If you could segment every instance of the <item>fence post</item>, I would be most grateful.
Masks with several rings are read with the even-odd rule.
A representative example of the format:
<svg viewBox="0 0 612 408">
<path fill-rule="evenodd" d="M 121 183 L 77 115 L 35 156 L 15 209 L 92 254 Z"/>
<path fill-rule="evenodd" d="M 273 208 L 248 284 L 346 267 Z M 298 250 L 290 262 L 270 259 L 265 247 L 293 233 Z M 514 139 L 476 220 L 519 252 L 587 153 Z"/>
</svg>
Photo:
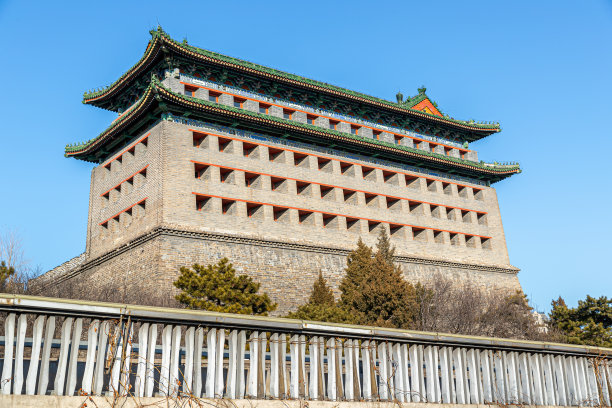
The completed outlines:
<svg viewBox="0 0 612 408">
<path fill-rule="evenodd" d="M 291 356 L 290 365 L 290 394 L 291 398 L 295 399 L 299 399 L 299 372 L 302 370 L 299 366 L 299 356 L 298 358 L 299 350 L 299 339 L 297 335 L 292 335 L 290 339 L 290 358 Z"/>
<path fill-rule="evenodd" d="M 482 397 L 480 390 L 483 386 L 479 386 L 480 380 L 480 370 L 478 366 L 478 359 L 477 357 L 479 353 L 478 350 L 471 349 L 467 351 L 467 363 L 469 379 L 469 385 L 470 403 L 475 404 L 482 403 L 481 397 Z"/>
<path fill-rule="evenodd" d="M 5 342 L 4 357 L 2 375 L 0 379 L 0 385 L 2 394 L 7 395 L 11 393 L 12 380 L 13 376 L 12 372 L 13 362 L 13 350 L 15 337 L 15 321 L 16 317 L 15 314 L 9 314 L 5 321 Z"/>
<path fill-rule="evenodd" d="M 599 384 L 603 400 L 603 403 L 610 407 L 612 400 L 611 399 L 612 383 L 610 379 L 610 374 L 608 370 L 607 364 L 605 359 L 601 359 L 598 371 L 599 374 L 598 383 Z"/>
<path fill-rule="evenodd" d="M 387 387 L 387 394 L 388 392 L 387 398 L 391 401 L 395 399 L 395 391 L 394 393 L 395 385 L 395 372 L 393 364 L 393 343 L 389 342 L 385 342 L 385 347 L 387 348 L 386 353 L 386 357 L 387 381 L 386 379 Z"/>
<path fill-rule="evenodd" d="M 154 390 L 154 376 L 155 370 L 154 363 L 156 351 L 157 333 L 157 324 L 151 324 L 149 329 L 148 342 L 148 346 L 146 362 L 145 379 L 145 396 L 149 397 L 153 396 Z"/>
<path fill-rule="evenodd" d="M 38 388 L 38 395 L 45 395 L 47 390 L 49 378 L 49 366 L 50 354 L 55 328 L 55 317 L 53 316 L 48 317 L 46 322 L 45 337 L 43 347 L 43 352 L 41 358 L 41 366 L 39 375 Z"/>
<path fill-rule="evenodd" d="M 466 390 L 467 385 L 465 379 L 465 361 L 462 357 L 462 353 L 460 348 L 455 348 L 453 351 L 453 360 L 455 372 L 456 386 L 456 402 L 459 404 L 467 404 L 468 402 L 466 396 L 467 395 Z"/>
<path fill-rule="evenodd" d="M 270 339 L 270 396 L 273 398 L 279 398 L 279 356 L 278 333 L 272 333 Z"/>
<path fill-rule="evenodd" d="M 202 395 L 202 356 L 203 348 L 204 330 L 202 327 L 198 327 L 195 332 L 194 346 L 195 345 L 193 358 L 194 358 L 193 364 L 194 370 L 193 390 L 192 393 L 196 398 L 200 398 Z"/>
<path fill-rule="evenodd" d="M 229 334 L 228 341 L 229 357 L 227 377 L 227 397 L 235 400 L 236 396 L 237 365 L 238 355 L 237 347 L 238 345 L 238 332 L 235 330 L 231 330 Z"/>
<path fill-rule="evenodd" d="M 279 390 L 281 398 L 287 398 L 288 394 L 288 386 L 287 382 L 288 380 L 286 364 L 287 350 L 287 338 L 286 334 L 280 334 L 280 351 L 279 372 L 279 376 L 280 388 Z"/>
<path fill-rule="evenodd" d="M 224 386 L 223 368 L 224 362 L 225 331 L 224 329 L 217 329 L 217 341 L 216 362 L 215 385 L 215 398 L 223 398 Z"/>
<path fill-rule="evenodd" d="M 138 397 L 144 397 L 146 380 L 145 381 L 147 366 L 147 360 L 148 338 L 149 323 L 142 323 L 138 332 L 138 352 L 137 367 L 135 381 L 134 394 Z"/>
<path fill-rule="evenodd" d="M 425 376 L 426 374 L 426 394 L 427 402 L 431 403 L 436 402 L 434 386 L 435 382 L 434 378 L 433 346 L 427 346 L 424 350 Z"/>
<path fill-rule="evenodd" d="M 172 325 L 166 325 L 162 331 L 162 354 L 160 371 L 159 384 L 159 391 L 162 396 L 166 396 L 170 395 L 169 381 L 170 379 L 170 361 L 171 357 L 172 335 Z"/>
<path fill-rule="evenodd" d="M 557 405 L 553 376 L 552 364 L 550 355 L 545 355 L 543 358 L 543 362 L 545 378 L 544 377 L 545 382 L 547 403 L 549 405 Z"/>
<path fill-rule="evenodd" d="M 448 347 L 442 347 L 440 350 L 441 386 L 441 397 L 442 403 L 447 404 L 453 403 L 454 399 L 453 386 L 454 386 L 452 364 L 452 357 L 450 353 L 451 349 Z M 483 372 L 484 375 L 484 369 Z"/>
<path fill-rule="evenodd" d="M 318 339 L 317 350 L 318 352 L 316 370 L 317 368 L 317 380 L 316 384 L 310 387 L 316 387 L 317 392 L 317 396 L 320 400 L 324 400 L 329 397 L 329 392 L 325 379 L 326 341 L 324 337 L 320 336 Z"/>
<path fill-rule="evenodd" d="M 246 341 L 246 330 L 240 330 L 238 338 L 238 364 L 237 397 L 242 400 L 245 396 L 245 363 Z"/>
<path fill-rule="evenodd" d="M 15 365 L 13 383 L 13 394 L 18 395 L 22 394 L 23 382 L 23 371 L 24 349 L 25 337 L 27 325 L 27 318 L 26 314 L 20 314 L 17 325 L 17 330 L 15 354 Z"/>
<path fill-rule="evenodd" d="M 404 373 L 405 369 L 402 356 L 401 350 L 401 346 L 398 342 L 392 345 L 392 369 L 394 373 L 394 387 L 393 391 L 394 397 L 400 402 L 405 402 L 404 383 Z"/>
<path fill-rule="evenodd" d="M 326 344 L 327 366 L 328 375 L 327 378 L 327 388 L 328 398 L 333 401 L 336 401 L 337 396 L 336 393 L 336 372 L 335 345 L 335 339 L 332 337 L 327 340 Z"/>
<path fill-rule="evenodd" d="M 194 362 L 194 349 L 195 327 L 188 327 L 185 334 L 185 362 L 183 375 L 182 392 L 187 395 L 192 395 L 193 391 Z"/>
<path fill-rule="evenodd" d="M 66 395 L 70 396 L 74 395 L 76 385 L 77 377 L 76 379 L 77 371 L 77 363 L 80 345 L 80 341 L 82 330 L 83 318 L 77 318 L 74 323 L 72 340 L 70 350 L 70 355 L 67 374 L 66 389 Z"/>
<path fill-rule="evenodd" d="M 371 376 L 370 361 L 370 357 L 369 342 L 370 341 L 366 340 L 361 342 L 362 354 L 362 362 L 363 384 L 363 388 L 362 386 L 364 400 L 368 401 L 372 401 L 371 385 L 371 381 L 370 374 Z"/>
<path fill-rule="evenodd" d="M 592 405 L 596 406 L 600 403 L 597 383 L 595 375 L 594 366 L 595 356 L 590 358 L 585 358 L 585 369 L 587 373 L 587 378 L 589 390 L 589 395 L 590 395 L 589 399 Z"/>
<path fill-rule="evenodd" d="M 121 322 L 114 330 L 114 336 L 109 343 L 109 354 L 108 358 L 111 362 L 112 365 L 111 370 L 109 388 L 109 394 L 112 396 L 120 396 L 121 394 L 120 386 L 119 386 L 123 362 L 123 348 L 125 340 L 125 324 L 122 319 Z"/>
<path fill-rule="evenodd" d="M 337 338 L 335 341 L 335 351 L 334 355 L 335 357 L 336 389 L 336 397 L 338 401 L 344 399 L 344 387 L 342 374 L 343 370 L 342 364 L 343 358 L 343 344 L 341 339 Z"/>
<path fill-rule="evenodd" d="M 33 325 L 33 333 L 31 353 L 30 364 L 26 381 L 26 395 L 35 395 L 36 388 L 35 390 L 41 348 L 41 344 L 44 325 L 45 320 L 45 316 L 42 315 L 37 317 Z"/>
<path fill-rule="evenodd" d="M 345 394 L 346 400 L 351 401 L 355 400 L 355 391 L 354 381 L 358 381 L 354 376 L 354 365 L 353 361 L 354 357 L 354 351 L 353 340 L 349 339 L 345 343 L 345 385 Z"/>
<path fill-rule="evenodd" d="M 258 386 L 257 382 L 258 378 L 258 352 L 259 334 L 257 331 L 253 331 L 250 337 L 249 366 L 248 392 L 248 396 L 252 398 L 257 398 L 257 392 Z"/>
<path fill-rule="evenodd" d="M 179 371 L 180 357 L 181 339 L 182 331 L 180 325 L 176 325 L 173 329 L 172 333 L 171 348 L 170 360 L 169 381 L 169 395 L 175 398 L 177 397 L 179 389 Z"/>
<path fill-rule="evenodd" d="M 71 331 L 73 318 L 67 317 L 65 319 L 61 329 L 60 352 L 58 360 L 58 365 L 54 385 L 54 394 L 59 396 L 63 395 L 66 373 L 66 368 L 68 355 L 68 351 L 70 346 L 70 333 Z"/>
<path fill-rule="evenodd" d="M 567 398 L 567 378 L 565 374 L 565 367 L 564 360 L 563 356 L 558 355 L 552 358 L 553 367 L 554 371 L 554 375 L 556 379 L 557 390 L 558 396 L 558 405 L 568 405 Z"/>
</svg>

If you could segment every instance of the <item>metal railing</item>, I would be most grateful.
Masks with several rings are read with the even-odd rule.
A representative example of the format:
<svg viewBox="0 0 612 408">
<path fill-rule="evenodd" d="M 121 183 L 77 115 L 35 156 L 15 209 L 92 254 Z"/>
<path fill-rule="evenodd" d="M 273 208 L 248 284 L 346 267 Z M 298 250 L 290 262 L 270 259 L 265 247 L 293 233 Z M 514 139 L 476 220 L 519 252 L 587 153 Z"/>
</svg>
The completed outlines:
<svg viewBox="0 0 612 408">
<path fill-rule="evenodd" d="M 612 349 L 570 345 L 322 323 L 278 318 L 235 315 L 178 309 L 160 308 L 0 294 L 0 312 L 3 316 L 4 336 L 0 393 L 5 394 L 102 395 L 144 397 L 157 396 L 201 398 L 255 398 L 324 400 L 421 402 L 455 404 L 481 404 L 486 403 L 574 406 L 610 405 L 612 365 Z"/>
</svg>

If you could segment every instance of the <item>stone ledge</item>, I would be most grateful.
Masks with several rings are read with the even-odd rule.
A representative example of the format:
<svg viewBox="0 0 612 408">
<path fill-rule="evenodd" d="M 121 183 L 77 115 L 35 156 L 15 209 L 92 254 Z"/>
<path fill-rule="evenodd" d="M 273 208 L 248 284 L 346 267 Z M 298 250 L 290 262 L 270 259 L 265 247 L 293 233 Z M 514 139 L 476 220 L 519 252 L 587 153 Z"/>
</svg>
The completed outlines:
<svg viewBox="0 0 612 408">
<path fill-rule="evenodd" d="M 287 400 L 254 400 L 244 399 L 240 400 L 220 399 L 176 399 L 160 397 L 140 398 L 126 398 L 71 396 L 8 395 L 0 395 L 0 406 L 19 408 L 41 407 L 60 408 L 73 408 L 92 407 L 107 408 L 119 406 L 124 408 L 149 407 L 187 407 L 192 406 L 196 407 L 223 408 L 478 408 L 509 407 L 509 404 L 496 403 L 484 404 L 453 404 L 419 403 L 367 402 Z M 531 408 L 536 406 L 520 405 L 521 408 Z M 555 406 L 537 406 L 537 408 L 551 408 Z"/>
</svg>

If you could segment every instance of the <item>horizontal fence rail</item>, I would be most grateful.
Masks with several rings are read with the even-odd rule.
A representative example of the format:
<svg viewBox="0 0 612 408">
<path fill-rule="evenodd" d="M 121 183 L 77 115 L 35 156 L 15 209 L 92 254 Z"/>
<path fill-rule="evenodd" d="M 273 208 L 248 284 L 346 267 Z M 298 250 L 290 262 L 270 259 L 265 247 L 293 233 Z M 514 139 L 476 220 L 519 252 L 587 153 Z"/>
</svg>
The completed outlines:
<svg viewBox="0 0 612 408">
<path fill-rule="evenodd" d="M 573 406 L 610 406 L 612 391 L 612 349 L 492 338 L 477 337 L 311 322 L 296 320 L 54 299 L 0 294 L 0 311 L 3 321 L 0 393 L 38 395 L 97 395 L 147 397 L 156 396 L 202 398 L 302 399 L 340 401 L 384 401 L 459 404 L 482 404 L 486 403 Z"/>
</svg>

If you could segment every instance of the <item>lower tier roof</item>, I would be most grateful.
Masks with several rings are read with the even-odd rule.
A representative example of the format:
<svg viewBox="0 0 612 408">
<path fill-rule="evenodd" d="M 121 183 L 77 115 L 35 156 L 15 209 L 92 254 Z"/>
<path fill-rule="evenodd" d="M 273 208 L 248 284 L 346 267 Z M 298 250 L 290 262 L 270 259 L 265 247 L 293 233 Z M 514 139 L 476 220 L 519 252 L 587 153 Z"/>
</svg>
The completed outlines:
<svg viewBox="0 0 612 408">
<path fill-rule="evenodd" d="M 157 78 L 153 78 L 140 100 L 137 102 L 108 128 L 95 138 L 80 144 L 66 146 L 65 157 L 74 157 L 81 160 L 100 163 L 156 122 L 161 119 L 161 114 L 166 112 L 247 130 L 253 130 L 288 139 L 301 141 L 363 155 L 376 157 L 420 167 L 475 178 L 493 183 L 517 173 L 521 172 L 519 165 L 502 165 L 471 161 L 377 140 L 297 122 L 206 101 L 174 92 L 163 85 Z"/>
</svg>

